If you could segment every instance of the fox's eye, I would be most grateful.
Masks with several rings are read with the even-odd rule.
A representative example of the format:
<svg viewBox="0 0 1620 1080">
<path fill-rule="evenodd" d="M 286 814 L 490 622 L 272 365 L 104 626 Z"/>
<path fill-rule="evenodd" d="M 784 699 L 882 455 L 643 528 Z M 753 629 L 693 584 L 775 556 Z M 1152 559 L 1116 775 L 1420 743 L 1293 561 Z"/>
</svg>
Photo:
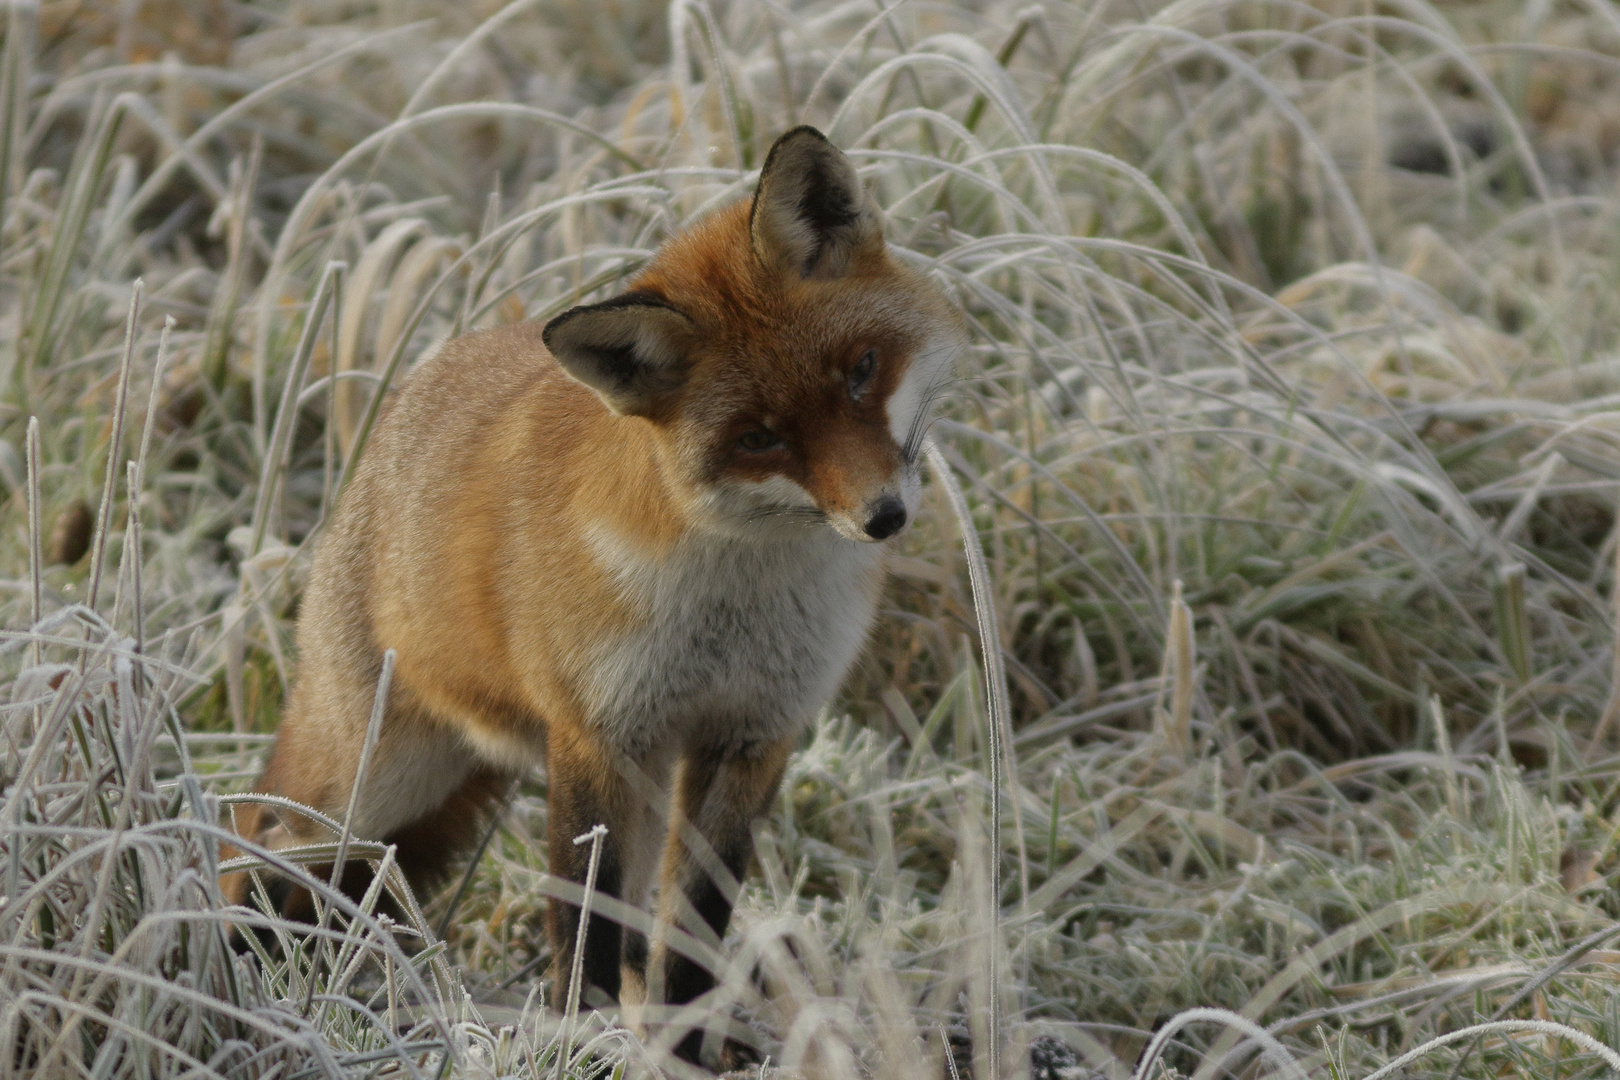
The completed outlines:
<svg viewBox="0 0 1620 1080">
<path fill-rule="evenodd" d="M 771 432 L 763 430 L 753 430 L 745 433 L 738 439 L 738 444 L 743 450 L 751 452 L 761 452 L 775 448 L 781 444 L 781 440 Z"/>
<path fill-rule="evenodd" d="M 866 388 L 874 372 L 876 363 L 875 350 L 868 349 L 860 358 L 851 370 L 848 381 L 850 394 L 855 400 L 859 400 Z"/>
</svg>

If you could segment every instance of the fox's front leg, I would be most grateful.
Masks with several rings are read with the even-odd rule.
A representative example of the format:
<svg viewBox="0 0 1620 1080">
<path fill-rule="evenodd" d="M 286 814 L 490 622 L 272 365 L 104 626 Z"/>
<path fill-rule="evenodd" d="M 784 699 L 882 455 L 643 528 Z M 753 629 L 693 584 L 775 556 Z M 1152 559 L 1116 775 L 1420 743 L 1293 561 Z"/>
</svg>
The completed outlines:
<svg viewBox="0 0 1620 1080">
<path fill-rule="evenodd" d="M 555 725 L 548 736 L 548 857 L 552 875 L 584 886 L 588 875 L 592 844 L 573 842 L 599 824 L 606 826 L 594 886 L 594 893 L 618 899 L 633 909 L 644 905 L 658 857 L 661 772 L 653 762 L 633 762 L 579 730 Z M 626 928 L 596 907 L 585 931 L 582 966 L 581 1004 L 596 1005 L 619 999 L 623 993 L 639 1002 L 647 938 L 636 928 Z M 568 986 L 580 933 L 580 906 L 553 898 L 548 907 L 547 923 L 552 952 L 553 1006 L 560 1009 L 566 1006 Z"/>
<path fill-rule="evenodd" d="M 715 985 L 715 975 L 691 959 L 665 947 L 660 939 L 662 927 L 675 926 L 718 948 L 726 931 L 739 886 L 753 855 L 752 823 L 764 812 L 780 782 L 793 740 L 786 738 L 775 742 L 756 744 L 738 752 L 700 744 L 689 748 L 679 763 L 670 811 L 670 826 L 661 875 L 659 909 L 648 973 L 648 999 L 677 1006 L 692 1001 Z M 676 1047 L 680 1057 L 697 1062 L 704 1037 L 701 1030 L 688 1033 Z"/>
</svg>

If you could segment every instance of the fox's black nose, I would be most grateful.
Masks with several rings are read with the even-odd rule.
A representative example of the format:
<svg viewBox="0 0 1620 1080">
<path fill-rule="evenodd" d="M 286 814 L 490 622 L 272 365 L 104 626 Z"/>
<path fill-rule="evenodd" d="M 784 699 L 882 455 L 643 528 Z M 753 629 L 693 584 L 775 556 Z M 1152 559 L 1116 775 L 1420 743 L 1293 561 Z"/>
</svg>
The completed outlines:
<svg viewBox="0 0 1620 1080">
<path fill-rule="evenodd" d="M 904 503 L 898 498 L 892 495 L 886 495 L 879 500 L 865 526 L 866 533 L 875 540 L 884 540 L 898 533 L 907 522 L 907 513 Z"/>
</svg>

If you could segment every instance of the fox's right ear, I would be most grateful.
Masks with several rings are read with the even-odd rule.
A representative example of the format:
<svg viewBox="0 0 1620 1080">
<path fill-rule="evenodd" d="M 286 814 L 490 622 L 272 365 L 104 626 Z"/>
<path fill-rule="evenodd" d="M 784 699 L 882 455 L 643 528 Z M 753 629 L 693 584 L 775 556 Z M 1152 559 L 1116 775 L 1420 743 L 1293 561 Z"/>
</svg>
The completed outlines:
<svg viewBox="0 0 1620 1080">
<path fill-rule="evenodd" d="M 541 334 L 546 347 L 570 376 L 592 389 L 613 412 L 623 415 L 651 415 L 661 397 L 679 388 L 685 377 L 685 359 L 692 327 L 689 319 L 653 291 L 635 290 L 602 303 L 571 308 L 548 322 Z"/>
<path fill-rule="evenodd" d="M 782 135 L 773 145 L 763 166 L 748 221 L 754 253 L 766 266 L 807 278 L 833 279 L 843 275 L 857 251 L 882 243 L 882 224 L 878 209 L 865 191 L 850 160 L 815 128 L 803 125 Z"/>
</svg>

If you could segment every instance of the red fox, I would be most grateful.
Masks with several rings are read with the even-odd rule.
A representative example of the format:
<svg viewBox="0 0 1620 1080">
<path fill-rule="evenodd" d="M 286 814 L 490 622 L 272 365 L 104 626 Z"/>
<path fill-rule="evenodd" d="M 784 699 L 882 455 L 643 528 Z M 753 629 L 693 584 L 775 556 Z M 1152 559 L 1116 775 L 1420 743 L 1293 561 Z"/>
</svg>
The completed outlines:
<svg viewBox="0 0 1620 1080">
<path fill-rule="evenodd" d="M 658 881 L 652 938 L 595 915 L 584 938 L 583 975 L 594 999 L 685 1004 L 714 985 L 710 972 L 662 942 L 660 928 L 679 927 L 717 946 L 753 852 L 751 825 L 770 803 L 797 735 L 837 688 L 864 641 L 880 589 L 883 545 L 912 519 L 919 495 L 918 460 L 930 410 L 966 340 L 963 318 L 936 285 L 889 254 L 878 211 L 846 156 L 811 127 L 798 127 L 773 144 L 752 197 L 715 213 L 668 240 L 622 296 L 569 310 L 544 325 L 511 325 L 454 339 L 412 373 L 378 430 L 317 551 L 297 630 L 300 670 L 258 791 L 287 797 L 340 819 L 347 810 L 385 650 L 398 656 L 381 730 L 350 827 L 358 838 L 396 843 L 399 863 L 416 885 L 432 884 L 475 841 L 516 777 L 543 762 L 547 772 L 551 872 L 583 883 L 590 851 L 572 840 L 599 823 L 607 826 L 595 889 L 641 907 Z M 302 816 L 256 808 L 239 816 L 241 833 L 274 847 L 323 838 Z M 554 900 L 547 915 L 554 975 L 566 986 L 578 934 L 579 908 Z M 702 1034 L 692 1032 L 677 1050 L 696 1061 Z"/>
</svg>

